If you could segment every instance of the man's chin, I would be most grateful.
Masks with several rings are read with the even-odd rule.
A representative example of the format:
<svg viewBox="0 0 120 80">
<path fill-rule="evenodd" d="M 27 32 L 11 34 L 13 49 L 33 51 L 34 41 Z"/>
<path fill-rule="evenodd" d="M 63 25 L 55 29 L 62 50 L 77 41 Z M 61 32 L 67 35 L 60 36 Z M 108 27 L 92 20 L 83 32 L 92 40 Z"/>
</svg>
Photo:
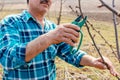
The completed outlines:
<svg viewBox="0 0 120 80">
<path fill-rule="evenodd" d="M 48 12 L 48 8 L 44 8 L 42 11 L 44 14 Z"/>
</svg>

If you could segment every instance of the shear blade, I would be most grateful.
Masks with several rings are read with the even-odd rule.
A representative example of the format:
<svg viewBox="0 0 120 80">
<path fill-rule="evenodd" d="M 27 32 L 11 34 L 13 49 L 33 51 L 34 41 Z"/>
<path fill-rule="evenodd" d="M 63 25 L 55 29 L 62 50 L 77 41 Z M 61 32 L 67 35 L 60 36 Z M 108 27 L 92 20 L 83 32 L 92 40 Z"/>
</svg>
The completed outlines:
<svg viewBox="0 0 120 80">
<path fill-rule="evenodd" d="M 79 27 L 82 27 L 85 23 L 87 19 L 87 16 L 85 16 L 85 18 L 80 22 L 78 24 Z"/>
<path fill-rule="evenodd" d="M 82 18 L 82 15 L 81 15 L 75 19 L 75 22 L 79 22 Z"/>
</svg>

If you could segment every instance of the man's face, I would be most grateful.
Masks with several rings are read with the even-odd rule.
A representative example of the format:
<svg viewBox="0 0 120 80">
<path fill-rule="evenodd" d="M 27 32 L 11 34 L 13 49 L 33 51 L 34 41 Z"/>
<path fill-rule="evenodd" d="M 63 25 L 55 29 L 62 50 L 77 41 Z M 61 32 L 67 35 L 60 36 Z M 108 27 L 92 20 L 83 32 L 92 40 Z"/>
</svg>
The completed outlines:
<svg viewBox="0 0 120 80">
<path fill-rule="evenodd" d="M 29 0 L 29 6 L 31 10 L 32 12 L 32 10 L 36 12 L 42 12 L 46 13 L 49 9 L 51 5 L 52 1 L 53 0 Z"/>
</svg>

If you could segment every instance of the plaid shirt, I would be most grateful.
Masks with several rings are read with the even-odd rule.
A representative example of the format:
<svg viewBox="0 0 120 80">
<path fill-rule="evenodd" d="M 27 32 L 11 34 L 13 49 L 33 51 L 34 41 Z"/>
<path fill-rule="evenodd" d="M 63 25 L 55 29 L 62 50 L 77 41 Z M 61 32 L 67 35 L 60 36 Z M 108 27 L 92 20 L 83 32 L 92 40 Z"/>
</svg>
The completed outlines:
<svg viewBox="0 0 120 80">
<path fill-rule="evenodd" d="M 53 30 L 56 26 L 55 24 L 45 19 L 45 25 L 43 30 L 41 26 L 37 21 L 36 21 L 28 11 L 23 11 L 21 14 L 8 16 L 4 19 L 1 21 L 0 26 L 0 62 L 3 67 L 4 71 L 3 76 L 3 80 L 55 80 L 56 78 L 56 68 L 55 63 L 54 61 L 56 56 L 57 56 L 69 63 L 77 67 L 83 67 L 80 65 L 80 61 L 83 55 L 86 54 L 86 53 L 82 51 L 78 51 L 78 52 L 74 54 L 70 54 L 70 45 L 66 44 L 67 43 L 54 44 L 50 46 L 45 50 L 38 55 L 30 61 L 26 63 L 25 61 L 25 57 L 26 45 L 31 41 L 39 36 L 48 32 L 51 30 Z M 74 50 L 76 50 L 75 48 Z"/>
</svg>

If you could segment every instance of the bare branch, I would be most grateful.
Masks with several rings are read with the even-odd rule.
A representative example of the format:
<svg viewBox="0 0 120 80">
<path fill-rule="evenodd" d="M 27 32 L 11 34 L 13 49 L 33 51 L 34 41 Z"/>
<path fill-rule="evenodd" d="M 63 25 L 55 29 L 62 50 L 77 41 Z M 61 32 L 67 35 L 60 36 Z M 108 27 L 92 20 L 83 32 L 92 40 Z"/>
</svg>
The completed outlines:
<svg viewBox="0 0 120 80">
<path fill-rule="evenodd" d="M 115 13 L 113 13 L 113 20 L 115 33 L 116 43 L 117 52 L 119 61 L 120 63 L 120 57 L 119 44 L 118 35 L 117 26 L 116 22 L 117 22 Z M 112 3 L 113 9 L 115 6 L 115 0 L 113 0 Z"/>
<path fill-rule="evenodd" d="M 62 14 L 63 4 L 63 0 L 60 0 L 60 8 L 59 15 L 57 19 L 58 22 L 56 23 L 59 25 L 61 21 Z"/>
<path fill-rule="evenodd" d="M 99 7 L 101 7 L 104 6 L 111 11 L 116 15 L 119 17 L 120 17 L 120 12 L 114 8 L 105 3 L 103 0 L 99 0 L 102 4 L 103 5 Z"/>
</svg>

